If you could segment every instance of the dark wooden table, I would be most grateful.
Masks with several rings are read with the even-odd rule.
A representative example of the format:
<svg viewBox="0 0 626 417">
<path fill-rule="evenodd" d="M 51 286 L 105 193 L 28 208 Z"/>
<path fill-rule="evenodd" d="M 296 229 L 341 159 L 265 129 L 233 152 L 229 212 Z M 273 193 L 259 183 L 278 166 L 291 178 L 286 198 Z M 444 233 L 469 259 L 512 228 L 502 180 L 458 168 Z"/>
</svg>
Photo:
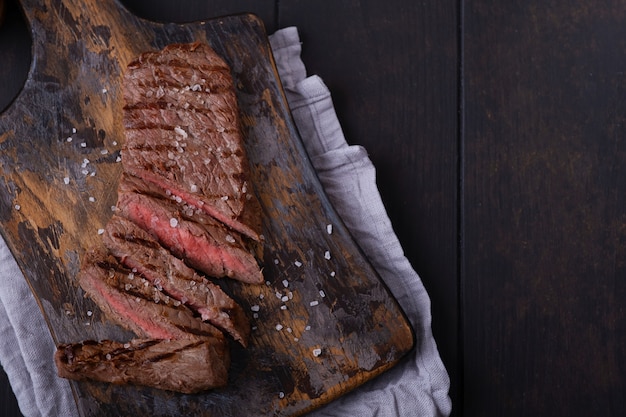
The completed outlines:
<svg viewBox="0 0 626 417">
<path fill-rule="evenodd" d="M 310 72 L 320 75 L 330 87 L 348 142 L 365 146 L 378 170 L 378 184 L 390 216 L 410 261 L 422 278 L 432 300 L 433 329 L 444 362 L 451 376 L 454 416 L 626 416 L 626 124 L 626 3 L 618 1 L 426 0 L 355 1 L 197 0 L 166 1 L 126 0 L 125 4 L 140 16 L 156 20 L 189 21 L 246 11 L 260 15 L 269 33 L 284 26 L 298 25 L 303 42 L 303 58 Z M 8 0 L 7 18 L 0 30 L 0 109 L 9 105 L 25 78 L 29 63 L 29 37 L 14 0 Z M 4 375 L 0 379 L 0 416 L 20 415 Z"/>
</svg>

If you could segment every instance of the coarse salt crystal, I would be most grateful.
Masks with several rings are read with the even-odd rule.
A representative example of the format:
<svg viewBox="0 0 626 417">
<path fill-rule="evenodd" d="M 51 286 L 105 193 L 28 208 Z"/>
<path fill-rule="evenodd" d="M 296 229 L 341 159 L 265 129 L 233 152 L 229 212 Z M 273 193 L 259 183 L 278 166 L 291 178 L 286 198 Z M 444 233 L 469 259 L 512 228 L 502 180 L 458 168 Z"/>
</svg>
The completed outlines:
<svg viewBox="0 0 626 417">
<path fill-rule="evenodd" d="M 108 150 L 107 149 L 103 149 L 102 151 L 101 149 L 101 154 L 104 155 L 108 154 Z"/>
<path fill-rule="evenodd" d="M 95 202 L 95 198 L 92 196 L 91 196 L 87 199 L 91 202 Z"/>
<path fill-rule="evenodd" d="M 330 251 L 326 251 L 324 255 L 325 259 L 330 260 L 331 258 L 331 256 Z"/>
<path fill-rule="evenodd" d="M 281 399 L 285 397 L 285 393 L 281 391 L 280 393 L 279 391 L 279 398 L 281 398 Z"/>
<path fill-rule="evenodd" d="M 171 227 L 174 228 L 178 225 L 178 220 L 175 218 L 170 218 L 170 221 L 169 222 Z"/>
<path fill-rule="evenodd" d="M 105 88 L 104 88 L 101 90 L 103 94 L 106 94 L 108 90 Z"/>
<path fill-rule="evenodd" d="M 281 305 L 280 308 L 282 310 L 287 310 L 287 306 L 285 305 Z"/>
<path fill-rule="evenodd" d="M 320 290 L 319 293 L 322 298 L 324 298 L 326 295 L 324 291 L 322 290 Z"/>
<path fill-rule="evenodd" d="M 68 142 L 72 142 L 73 138 L 70 136 L 71 137 L 67 137 L 66 141 Z"/>
<path fill-rule="evenodd" d="M 309 331 L 311 328 L 310 324 L 309 326 L 308 324 L 305 328 L 305 331 Z"/>
<path fill-rule="evenodd" d="M 77 132 L 76 128 L 72 128 L 72 133 L 76 133 Z"/>
<path fill-rule="evenodd" d="M 121 162 L 121 158 L 119 155 L 116 159 L 116 162 Z"/>
<path fill-rule="evenodd" d="M 300 267 L 302 266 L 302 262 L 298 261 L 295 261 L 294 264 L 295 266 Z"/>
<path fill-rule="evenodd" d="M 258 305 L 254 305 L 252 306 L 251 307 L 251 311 L 256 312 L 260 311 L 260 306 Z"/>
<path fill-rule="evenodd" d="M 285 279 L 285 280 L 282 281 L 283 286 L 286 288 L 289 286 L 289 281 Z"/>
<path fill-rule="evenodd" d="M 322 351 L 320 348 L 315 348 L 314 350 L 313 348 L 312 354 L 313 352 L 313 356 L 317 357 L 321 355 Z"/>
<path fill-rule="evenodd" d="M 93 312 L 90 310 L 88 310 L 86 314 L 88 315 L 86 316 L 90 316 L 88 317 L 92 316 Z"/>
<path fill-rule="evenodd" d="M 228 234 L 227 236 L 226 234 L 225 240 L 231 243 L 235 243 L 236 241 L 234 237 L 232 235 Z"/>
<path fill-rule="evenodd" d="M 330 274 L 331 277 L 335 277 L 336 273 L 335 271 L 332 271 Z"/>
<path fill-rule="evenodd" d="M 21 207 L 19 204 L 15 204 L 14 208 L 16 208 L 14 209 L 18 211 L 22 208 Z"/>
<path fill-rule="evenodd" d="M 279 324 L 278 323 L 275 327 L 277 331 L 279 331 L 283 329 L 283 325 Z"/>
<path fill-rule="evenodd" d="M 191 184 L 190 189 L 191 192 L 197 192 L 198 190 L 198 188 L 196 184 Z"/>
<path fill-rule="evenodd" d="M 316 300 L 312 301 L 309 303 L 311 307 L 312 306 L 316 306 L 320 303 Z"/>
<path fill-rule="evenodd" d="M 64 184 L 66 184 L 66 185 L 70 183 L 70 178 L 68 177 L 64 177 L 63 182 L 64 180 Z"/>
<path fill-rule="evenodd" d="M 107 353 L 105 357 L 106 357 L 107 360 L 111 360 L 112 357 L 111 354 Z"/>
<path fill-rule="evenodd" d="M 105 230 L 101 228 L 102 229 L 98 229 L 97 233 L 99 234 L 97 235 L 101 235 L 104 234 Z"/>
<path fill-rule="evenodd" d="M 176 133 L 177 134 L 183 137 L 183 138 L 187 138 L 188 136 L 187 132 L 181 128 L 177 126 L 174 129 L 174 130 Z"/>
<path fill-rule="evenodd" d="M 329 235 L 332 234 L 333 228 L 332 224 L 328 224 L 326 227 L 327 232 Z"/>
<path fill-rule="evenodd" d="M 281 299 L 282 302 L 285 302 L 289 300 L 289 297 L 287 296 L 282 296 Z"/>
<path fill-rule="evenodd" d="M 87 147 L 87 144 L 84 142 L 83 141 L 80 145 L 80 147 L 85 148 Z"/>
<path fill-rule="evenodd" d="M 117 141 L 112 141 L 112 145 L 115 146 L 117 146 L 118 142 L 117 144 Z"/>
<path fill-rule="evenodd" d="M 131 343 L 126 343 L 123 345 L 125 349 L 129 349 L 131 345 L 129 344 Z"/>
<path fill-rule="evenodd" d="M 274 259 L 274 264 L 278 265 L 279 264 L 279 260 L 278 259 Z"/>
<path fill-rule="evenodd" d="M 259 299 L 264 299 L 264 294 L 259 294 Z"/>
</svg>

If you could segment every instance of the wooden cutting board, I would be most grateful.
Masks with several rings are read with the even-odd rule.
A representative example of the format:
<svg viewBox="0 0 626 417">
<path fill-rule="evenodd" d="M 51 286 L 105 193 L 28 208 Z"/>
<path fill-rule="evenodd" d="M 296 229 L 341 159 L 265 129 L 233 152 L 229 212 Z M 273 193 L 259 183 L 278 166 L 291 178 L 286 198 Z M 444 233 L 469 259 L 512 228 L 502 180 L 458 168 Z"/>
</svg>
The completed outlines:
<svg viewBox="0 0 626 417">
<path fill-rule="evenodd" d="M 254 326 L 250 348 L 244 349 L 233 344 L 233 360 L 228 387 L 196 395 L 183 395 L 154 389 L 89 382 L 71 382 L 82 415 L 225 416 L 288 416 L 301 414 L 334 399 L 393 366 L 414 346 L 413 333 L 397 304 L 352 239 L 328 201 L 309 162 L 286 105 L 262 23 L 250 14 L 182 25 L 154 23 L 136 18 L 112 0 L 21 0 L 33 37 L 33 63 L 27 82 L 12 106 L 0 116 L 0 219 L 2 231 L 44 313 L 56 343 L 96 339 L 128 340 L 132 335 L 107 321 L 77 285 L 75 278 L 84 249 L 101 244 L 98 232 L 111 216 L 120 172 L 119 151 L 123 142 L 121 74 L 127 63 L 141 52 L 159 49 L 172 42 L 207 41 L 231 66 L 235 80 L 255 189 L 263 206 L 265 246 L 263 263 L 266 285 L 252 286 L 220 281 L 245 308 Z"/>
</svg>

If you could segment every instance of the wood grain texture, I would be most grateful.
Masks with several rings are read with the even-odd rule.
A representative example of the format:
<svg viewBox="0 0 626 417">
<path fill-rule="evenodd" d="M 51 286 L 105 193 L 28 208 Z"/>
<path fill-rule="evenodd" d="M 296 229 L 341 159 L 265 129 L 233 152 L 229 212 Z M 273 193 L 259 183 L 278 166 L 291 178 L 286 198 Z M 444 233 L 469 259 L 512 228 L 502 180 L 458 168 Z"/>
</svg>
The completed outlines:
<svg viewBox="0 0 626 417">
<path fill-rule="evenodd" d="M 587 416 L 591 415 L 618 416 L 626 412 L 626 313 L 623 307 L 626 296 L 625 266 L 626 262 L 626 123 L 625 75 L 626 6 L 621 2 L 590 3 L 583 1 L 482 1 L 466 3 L 464 20 L 466 100 L 464 219 L 465 237 L 463 291 L 464 386 L 463 414 L 470 416 Z"/>
<path fill-rule="evenodd" d="M 377 170 L 377 183 L 392 223 L 408 258 L 421 277 L 432 301 L 433 331 L 443 360 L 452 377 L 452 397 L 456 402 L 458 389 L 456 384 L 458 347 L 457 224 L 457 89 L 457 1 L 414 2 L 393 0 L 384 2 L 364 1 L 294 0 L 280 3 L 279 22 L 280 27 L 296 25 L 303 41 L 302 55 L 309 74 L 319 74 L 329 88 L 348 143 L 363 145 L 367 150 Z"/>
<path fill-rule="evenodd" d="M 184 25 L 155 23 L 136 18 L 111 1 L 53 1 L 22 1 L 33 32 L 33 68 L 24 89 L 10 108 L 0 117 L 3 184 L 0 214 L 4 234 L 46 315 L 56 342 L 68 342 L 89 338 L 122 340 L 131 336 L 104 320 L 73 282 L 84 249 L 101 243 L 97 231 L 107 222 L 116 199 L 116 182 L 121 170 L 117 158 L 122 141 L 120 75 L 126 63 L 141 52 L 160 48 L 171 42 L 208 41 L 230 64 L 236 84 L 255 188 L 266 214 L 264 271 L 268 284 L 253 288 L 225 282 L 225 287 L 248 309 L 253 305 L 261 306 L 251 349 L 234 349 L 234 362 L 229 387 L 200 396 L 183 396 L 155 390 L 90 383 L 73 383 L 84 415 L 125 415 L 149 413 L 153 415 L 296 415 L 328 401 L 390 367 L 413 346 L 412 334 L 398 307 L 357 248 L 325 198 L 292 125 L 276 76 L 263 28 L 255 17 L 245 15 Z M 284 311 L 275 293 L 293 294 Z M 334 225 L 332 236 L 325 232 L 329 223 Z M 322 350 L 320 357 L 312 354 L 313 348 Z M 325 251 L 331 252 L 331 260 L 325 259 Z"/>
</svg>

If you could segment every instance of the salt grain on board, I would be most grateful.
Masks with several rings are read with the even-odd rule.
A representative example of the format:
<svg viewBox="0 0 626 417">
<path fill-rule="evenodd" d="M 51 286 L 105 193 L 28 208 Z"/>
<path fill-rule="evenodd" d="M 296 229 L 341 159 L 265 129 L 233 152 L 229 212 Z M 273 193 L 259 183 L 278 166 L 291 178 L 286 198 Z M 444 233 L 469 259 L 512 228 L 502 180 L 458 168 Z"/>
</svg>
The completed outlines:
<svg viewBox="0 0 626 417">
<path fill-rule="evenodd" d="M 327 232 L 330 236 L 331 235 L 333 231 L 333 227 L 332 224 L 328 224 L 326 227 Z"/>
</svg>

